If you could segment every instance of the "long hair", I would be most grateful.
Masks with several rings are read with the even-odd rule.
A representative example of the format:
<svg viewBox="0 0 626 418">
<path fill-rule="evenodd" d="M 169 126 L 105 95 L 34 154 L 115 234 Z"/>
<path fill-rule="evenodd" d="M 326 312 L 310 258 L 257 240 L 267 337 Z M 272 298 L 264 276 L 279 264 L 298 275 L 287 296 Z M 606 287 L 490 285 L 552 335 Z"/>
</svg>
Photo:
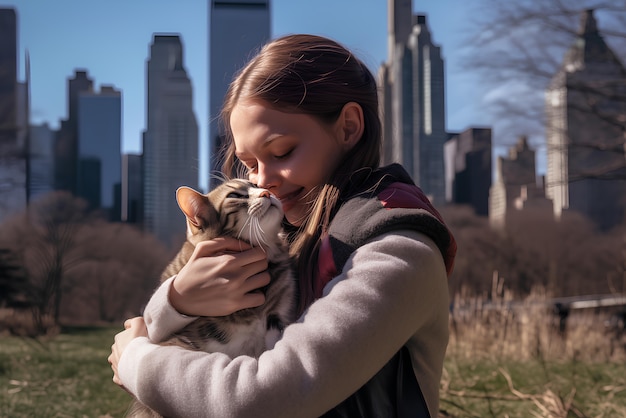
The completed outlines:
<svg viewBox="0 0 626 418">
<path fill-rule="evenodd" d="M 231 177 L 243 174 L 242 166 L 235 156 L 234 142 L 230 124 L 231 113 L 237 103 L 250 99 L 261 100 L 273 108 L 282 112 L 308 114 L 325 124 L 331 124 L 337 120 L 347 102 L 356 102 L 362 107 L 364 116 L 364 131 L 360 140 L 346 155 L 320 189 L 308 215 L 298 230 L 292 234 L 290 253 L 298 260 L 299 306 L 301 313 L 313 300 L 314 279 L 317 272 L 317 256 L 321 235 L 326 232 L 341 199 L 351 188 L 351 176 L 358 171 L 374 169 L 380 165 L 381 139 L 381 124 L 379 114 L 377 84 L 369 69 L 346 48 L 334 41 L 323 37 L 311 35 L 289 35 L 272 41 L 264 46 L 235 77 L 226 94 L 220 119 L 224 136 L 222 155 L 222 173 Z"/>
</svg>

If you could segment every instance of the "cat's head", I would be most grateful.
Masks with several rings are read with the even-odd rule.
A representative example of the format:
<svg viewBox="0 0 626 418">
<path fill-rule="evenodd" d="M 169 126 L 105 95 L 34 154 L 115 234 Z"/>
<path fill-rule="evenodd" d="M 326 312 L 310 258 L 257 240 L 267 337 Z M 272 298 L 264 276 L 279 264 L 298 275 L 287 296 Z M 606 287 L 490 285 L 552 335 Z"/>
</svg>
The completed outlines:
<svg viewBox="0 0 626 418">
<path fill-rule="evenodd" d="M 284 215 L 280 201 L 266 190 L 255 186 L 247 180 L 233 179 L 224 182 L 206 195 L 198 192 L 188 187 L 180 187 L 176 193 L 177 200 L 180 207 L 187 219 L 187 239 L 194 245 L 201 241 L 227 235 L 243 240 L 254 246 L 266 247 L 273 245 L 281 229 L 282 220 Z"/>
</svg>

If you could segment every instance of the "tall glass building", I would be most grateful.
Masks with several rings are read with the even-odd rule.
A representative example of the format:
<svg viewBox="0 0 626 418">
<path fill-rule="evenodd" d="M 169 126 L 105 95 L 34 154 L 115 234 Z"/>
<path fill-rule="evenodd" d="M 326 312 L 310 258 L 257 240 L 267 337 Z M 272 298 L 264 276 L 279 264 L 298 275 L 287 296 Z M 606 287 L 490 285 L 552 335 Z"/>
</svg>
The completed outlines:
<svg viewBox="0 0 626 418">
<path fill-rule="evenodd" d="M 88 91 L 80 93 L 78 99 L 78 127 L 77 195 L 83 197 L 95 208 L 101 208 L 109 211 L 111 220 L 120 220 L 121 216 L 119 188 L 121 183 L 121 138 L 122 106 L 121 92 L 113 87 L 102 85 L 99 92 Z"/>
<path fill-rule="evenodd" d="M 184 185 L 197 189 L 199 181 L 198 125 L 192 106 L 192 86 L 183 63 L 183 47 L 179 35 L 165 34 L 155 34 L 150 49 L 150 56 L 147 62 L 147 117 L 143 140 L 144 205 L 144 229 L 152 233 L 166 245 L 172 248 L 180 245 L 185 235 L 185 219 L 176 202 L 175 195 L 177 188 Z"/>
<path fill-rule="evenodd" d="M 9 215 L 23 209 L 26 205 L 27 199 L 27 167 L 24 150 L 25 126 L 24 122 L 27 118 L 24 112 L 26 85 L 17 82 L 17 15 L 14 8 L 0 8 L 0 222 Z"/>
<path fill-rule="evenodd" d="M 411 0 L 388 0 L 389 55 L 388 60 L 381 68 L 379 74 L 384 131 L 383 157 L 385 163 L 399 162 L 405 167 L 414 180 L 435 203 L 443 203 L 445 199 L 445 181 L 443 148 L 448 136 L 445 125 L 446 116 L 445 112 L 444 65 L 440 47 L 434 44 L 427 22 L 426 16 L 413 14 Z"/>
</svg>

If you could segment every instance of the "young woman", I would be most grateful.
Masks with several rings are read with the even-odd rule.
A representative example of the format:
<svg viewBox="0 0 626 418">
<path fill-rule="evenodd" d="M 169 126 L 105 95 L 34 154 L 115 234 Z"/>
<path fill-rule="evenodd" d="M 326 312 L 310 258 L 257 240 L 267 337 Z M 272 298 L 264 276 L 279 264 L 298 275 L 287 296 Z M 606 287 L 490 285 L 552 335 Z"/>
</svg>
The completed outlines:
<svg viewBox="0 0 626 418">
<path fill-rule="evenodd" d="M 236 76 L 226 96 L 222 115 L 226 136 L 224 171 L 229 176 L 241 176 L 242 168 L 252 182 L 270 191 L 281 200 L 291 232 L 291 252 L 298 257 L 299 320 L 285 329 L 281 340 L 257 359 L 243 356 L 232 359 L 221 353 L 204 353 L 155 345 L 199 316 L 225 315 L 264 303 L 264 294 L 252 291 L 268 284 L 267 265 L 263 252 L 231 239 L 216 239 L 198 247 L 190 261 L 177 276 L 163 283 L 149 302 L 143 317 L 127 320 L 124 331 L 116 336 L 110 358 L 115 381 L 147 405 L 167 416 L 262 417 L 348 417 L 437 416 L 439 384 L 448 337 L 448 279 L 457 246 L 436 210 L 399 165 L 380 168 L 381 131 L 376 82 L 366 66 L 342 46 L 329 39 L 308 35 L 291 35 L 271 42 Z"/>
</svg>

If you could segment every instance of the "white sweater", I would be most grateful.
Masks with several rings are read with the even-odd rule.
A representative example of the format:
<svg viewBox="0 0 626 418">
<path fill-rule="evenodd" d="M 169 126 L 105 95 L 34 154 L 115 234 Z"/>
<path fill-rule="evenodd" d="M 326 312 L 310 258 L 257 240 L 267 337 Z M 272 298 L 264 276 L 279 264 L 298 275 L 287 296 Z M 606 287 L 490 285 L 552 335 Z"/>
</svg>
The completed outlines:
<svg viewBox="0 0 626 418">
<path fill-rule="evenodd" d="M 287 417 L 317 417 L 341 402 L 364 384 L 406 343 L 410 351 L 414 370 L 431 416 L 436 417 L 438 412 L 439 387 L 448 336 L 448 316 L 449 302 L 446 270 L 440 251 L 429 237 L 409 230 L 382 234 L 356 250 L 345 265 L 344 271 L 326 286 L 323 297 L 313 303 L 297 322 L 287 327 L 282 338 L 273 349 L 265 352 L 258 359 L 242 356 L 232 359 L 224 354 L 196 352 L 172 346 L 166 347 L 155 344 L 145 337 L 136 338 L 126 348 L 119 362 L 118 373 L 125 387 L 142 402 L 166 416 L 177 417 Z M 169 303 L 167 295 L 172 279 L 162 284 L 149 302 L 144 314 L 151 341 L 160 341 L 195 319 L 179 315 Z"/>
</svg>

